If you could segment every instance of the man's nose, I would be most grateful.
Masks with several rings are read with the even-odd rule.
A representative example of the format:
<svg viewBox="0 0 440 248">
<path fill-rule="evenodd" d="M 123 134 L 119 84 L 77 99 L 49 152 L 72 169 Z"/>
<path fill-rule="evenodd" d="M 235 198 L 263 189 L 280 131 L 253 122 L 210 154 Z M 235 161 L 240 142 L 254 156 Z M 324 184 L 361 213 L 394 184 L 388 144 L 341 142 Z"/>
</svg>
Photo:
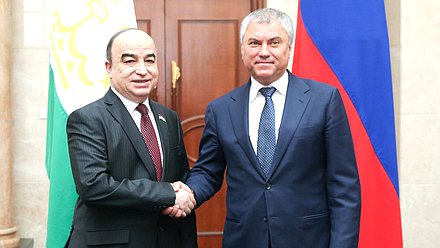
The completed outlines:
<svg viewBox="0 0 440 248">
<path fill-rule="evenodd" d="M 268 46 L 267 43 L 263 43 L 261 47 L 261 50 L 259 52 L 259 56 L 262 57 L 266 57 L 270 56 L 270 54 L 268 50 Z"/>
<path fill-rule="evenodd" d="M 137 65 L 136 69 L 136 73 L 142 75 L 146 75 L 148 72 L 147 67 L 145 63 L 146 62 L 140 61 Z"/>
</svg>

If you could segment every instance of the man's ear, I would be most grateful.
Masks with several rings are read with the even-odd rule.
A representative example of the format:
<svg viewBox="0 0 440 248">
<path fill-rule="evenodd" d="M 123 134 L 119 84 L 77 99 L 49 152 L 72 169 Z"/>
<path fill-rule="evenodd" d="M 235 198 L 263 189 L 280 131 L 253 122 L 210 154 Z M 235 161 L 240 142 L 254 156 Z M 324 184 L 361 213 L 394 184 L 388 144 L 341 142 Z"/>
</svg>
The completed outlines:
<svg viewBox="0 0 440 248">
<path fill-rule="evenodd" d="M 111 74 L 112 68 L 112 64 L 108 61 L 106 61 L 105 64 L 106 70 L 109 77 L 110 78 L 112 78 L 112 72 Z"/>
</svg>

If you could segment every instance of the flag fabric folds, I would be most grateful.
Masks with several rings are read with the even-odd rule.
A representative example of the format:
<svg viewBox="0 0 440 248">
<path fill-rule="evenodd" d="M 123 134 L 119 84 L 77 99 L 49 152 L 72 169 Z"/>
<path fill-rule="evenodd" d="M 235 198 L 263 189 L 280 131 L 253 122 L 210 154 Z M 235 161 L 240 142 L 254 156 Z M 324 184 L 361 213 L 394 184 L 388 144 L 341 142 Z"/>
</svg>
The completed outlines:
<svg viewBox="0 0 440 248">
<path fill-rule="evenodd" d="M 109 80 L 105 72 L 106 49 L 107 42 L 113 34 L 122 29 L 130 27 L 136 27 L 136 19 L 132 0 L 54 0 L 52 11 L 52 22 L 50 28 L 50 54 L 47 129 L 46 142 L 46 167 L 48 176 L 50 180 L 49 202 L 46 247 L 63 247 L 69 235 L 73 214 L 74 207 L 77 197 L 71 171 L 67 145 L 66 126 L 67 117 L 72 111 L 103 96 L 109 86 Z"/>
<path fill-rule="evenodd" d="M 398 248 L 403 246 L 400 213 L 394 114 L 389 46 L 385 9 L 383 0 L 361 1 L 342 0 L 338 1 L 325 0 L 317 1 L 300 1 L 299 5 L 294 57 L 292 71 L 295 75 L 316 80 L 330 84 L 338 88 L 342 96 L 349 120 L 354 143 L 361 184 L 362 200 L 361 225 L 360 232 L 359 247 L 388 247 Z"/>
</svg>

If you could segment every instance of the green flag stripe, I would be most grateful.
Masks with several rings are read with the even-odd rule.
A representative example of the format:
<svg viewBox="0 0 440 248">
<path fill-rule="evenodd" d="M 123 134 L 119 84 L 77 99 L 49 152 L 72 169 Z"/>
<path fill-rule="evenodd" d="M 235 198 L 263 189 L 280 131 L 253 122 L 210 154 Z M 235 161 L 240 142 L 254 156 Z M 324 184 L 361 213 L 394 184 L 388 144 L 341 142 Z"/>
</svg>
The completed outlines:
<svg viewBox="0 0 440 248">
<path fill-rule="evenodd" d="M 48 102 L 48 109 L 46 143 L 46 169 L 50 182 L 49 205 L 48 213 L 47 234 L 46 247 L 52 247 L 56 248 L 63 247 L 69 235 L 71 225 L 73 216 L 73 211 L 77 196 L 75 189 L 71 170 L 67 144 L 66 125 L 68 115 L 64 109 L 58 97 L 55 85 L 52 67 L 50 66 Z"/>
</svg>

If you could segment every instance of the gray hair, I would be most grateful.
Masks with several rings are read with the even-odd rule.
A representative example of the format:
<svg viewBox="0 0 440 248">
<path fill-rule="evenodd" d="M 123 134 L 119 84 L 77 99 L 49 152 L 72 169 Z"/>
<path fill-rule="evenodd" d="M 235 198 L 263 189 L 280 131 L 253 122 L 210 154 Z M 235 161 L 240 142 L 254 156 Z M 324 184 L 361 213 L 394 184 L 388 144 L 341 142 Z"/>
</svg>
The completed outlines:
<svg viewBox="0 0 440 248">
<path fill-rule="evenodd" d="M 285 13 L 275 9 L 271 8 L 262 8 L 264 9 L 259 9 L 252 12 L 245 17 L 241 23 L 240 32 L 240 40 L 243 44 L 244 35 L 248 27 L 251 22 L 258 23 L 265 23 L 278 22 L 281 26 L 286 32 L 288 36 L 288 40 L 290 45 L 292 44 L 293 40 L 294 33 L 294 29 L 292 21 L 290 17 Z"/>
</svg>

